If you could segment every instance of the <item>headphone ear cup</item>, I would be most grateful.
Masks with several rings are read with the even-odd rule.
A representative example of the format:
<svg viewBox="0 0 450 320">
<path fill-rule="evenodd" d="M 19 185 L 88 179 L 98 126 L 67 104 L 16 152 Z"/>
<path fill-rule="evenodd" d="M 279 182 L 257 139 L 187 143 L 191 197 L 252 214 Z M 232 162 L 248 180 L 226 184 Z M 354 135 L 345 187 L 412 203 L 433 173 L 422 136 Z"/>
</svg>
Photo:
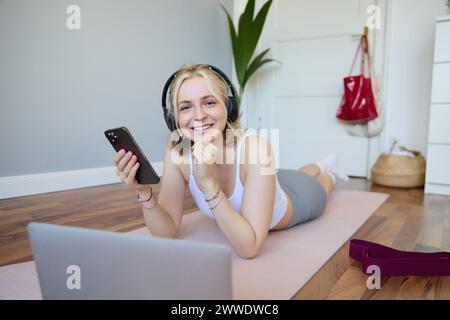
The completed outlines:
<svg viewBox="0 0 450 320">
<path fill-rule="evenodd" d="M 165 84 L 163 88 L 161 103 L 162 104 L 163 114 L 165 121 L 170 131 L 173 132 L 176 128 L 176 123 L 174 117 L 172 113 L 168 111 L 166 104 L 167 93 L 169 89 L 170 85 L 174 78 L 176 74 L 176 72 L 174 72 L 168 79 Z"/>
<path fill-rule="evenodd" d="M 237 98 L 233 96 L 229 96 L 226 102 L 227 111 L 228 113 L 227 118 L 228 116 L 228 121 L 233 122 L 235 122 L 238 118 L 239 113 L 238 106 Z"/>
<path fill-rule="evenodd" d="M 175 118 L 173 114 L 171 114 L 169 115 L 170 123 L 170 131 L 172 132 L 176 130 L 176 122 Z"/>
<path fill-rule="evenodd" d="M 176 124 L 175 119 L 173 114 L 166 111 L 164 114 L 164 117 L 167 125 L 170 131 L 173 132 L 175 129 L 176 131 Z"/>
</svg>

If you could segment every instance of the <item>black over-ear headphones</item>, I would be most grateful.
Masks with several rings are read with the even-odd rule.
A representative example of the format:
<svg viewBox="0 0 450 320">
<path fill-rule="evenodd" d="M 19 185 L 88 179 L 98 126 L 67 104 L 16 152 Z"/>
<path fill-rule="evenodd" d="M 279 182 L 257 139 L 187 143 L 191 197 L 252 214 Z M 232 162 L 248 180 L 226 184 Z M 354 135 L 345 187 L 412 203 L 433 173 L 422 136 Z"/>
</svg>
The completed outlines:
<svg viewBox="0 0 450 320">
<path fill-rule="evenodd" d="M 211 65 L 208 65 L 209 69 L 217 73 L 227 84 L 231 92 L 231 96 L 228 96 L 225 102 L 225 104 L 227 111 L 227 119 L 229 122 L 233 122 L 237 120 L 239 113 L 239 109 L 236 89 L 234 87 L 232 83 L 226 75 L 219 69 Z M 169 78 L 166 82 L 162 94 L 162 107 L 164 115 L 164 118 L 168 127 L 171 132 L 177 129 L 176 127 L 176 123 L 174 114 L 167 109 L 166 102 L 167 94 L 169 87 L 176 75 L 175 71 Z"/>
</svg>

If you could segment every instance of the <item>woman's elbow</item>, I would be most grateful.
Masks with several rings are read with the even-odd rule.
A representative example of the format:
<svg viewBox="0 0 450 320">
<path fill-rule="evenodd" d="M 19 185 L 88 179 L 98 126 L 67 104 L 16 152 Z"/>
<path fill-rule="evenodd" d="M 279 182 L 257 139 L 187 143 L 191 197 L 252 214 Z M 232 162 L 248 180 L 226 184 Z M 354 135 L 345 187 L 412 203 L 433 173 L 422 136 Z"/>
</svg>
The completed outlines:
<svg viewBox="0 0 450 320">
<path fill-rule="evenodd" d="M 153 237 L 170 238 L 176 238 L 177 236 L 177 231 L 176 229 L 164 230 L 159 230 L 153 227 L 151 229 L 147 224 L 147 229 L 149 232 Z"/>
<path fill-rule="evenodd" d="M 257 255 L 258 254 L 252 255 L 254 254 L 250 255 L 240 254 L 239 255 L 242 259 L 246 259 L 250 260 L 255 258 Z"/>
<path fill-rule="evenodd" d="M 256 248 L 249 248 L 249 249 L 238 252 L 239 256 L 244 259 L 252 259 L 258 256 L 260 250 Z"/>
</svg>

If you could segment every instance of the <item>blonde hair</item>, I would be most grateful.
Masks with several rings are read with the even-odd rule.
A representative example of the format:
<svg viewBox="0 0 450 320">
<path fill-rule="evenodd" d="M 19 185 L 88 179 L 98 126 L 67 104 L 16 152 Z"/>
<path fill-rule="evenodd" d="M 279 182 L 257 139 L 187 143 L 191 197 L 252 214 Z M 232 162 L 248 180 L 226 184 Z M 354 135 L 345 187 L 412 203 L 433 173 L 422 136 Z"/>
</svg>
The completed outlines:
<svg viewBox="0 0 450 320">
<path fill-rule="evenodd" d="M 180 132 L 178 121 L 178 94 L 182 84 L 186 80 L 191 79 L 196 77 L 200 77 L 204 79 L 207 87 L 225 110 L 226 117 L 228 113 L 226 106 L 226 101 L 228 98 L 228 92 L 229 90 L 227 82 L 217 73 L 210 68 L 208 64 L 186 64 L 177 70 L 175 76 L 168 89 L 166 100 L 166 105 L 169 113 L 172 113 L 174 117 L 177 130 L 175 131 L 177 135 L 175 140 L 172 141 L 172 149 L 186 140 Z M 224 144 L 235 144 L 241 132 L 240 115 L 234 122 L 230 122 L 228 118 L 227 118 L 225 130 L 222 133 L 224 140 Z M 232 135 L 225 134 L 230 131 Z"/>
</svg>

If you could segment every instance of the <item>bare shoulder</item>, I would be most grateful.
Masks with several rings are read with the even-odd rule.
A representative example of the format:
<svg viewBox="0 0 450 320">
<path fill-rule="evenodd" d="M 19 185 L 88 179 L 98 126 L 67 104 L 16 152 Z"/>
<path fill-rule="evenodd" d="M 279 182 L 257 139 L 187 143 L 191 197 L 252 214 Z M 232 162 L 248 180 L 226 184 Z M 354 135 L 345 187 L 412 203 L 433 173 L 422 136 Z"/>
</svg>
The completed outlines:
<svg viewBox="0 0 450 320">
<path fill-rule="evenodd" d="M 245 149 L 245 153 L 249 155 L 249 157 L 245 157 L 247 162 L 252 159 L 257 159 L 258 164 L 262 156 L 268 157 L 269 156 L 271 157 L 273 152 L 271 143 L 267 138 L 263 137 L 254 134 L 246 137 L 242 144 L 244 145 L 240 148 L 242 153 Z"/>
<path fill-rule="evenodd" d="M 255 135 L 248 135 L 243 142 L 242 140 L 240 161 L 241 169 L 241 180 L 244 186 L 247 182 L 248 174 L 250 171 L 254 173 L 250 175 L 255 178 L 255 171 L 259 175 L 264 174 L 262 175 L 272 174 L 274 171 L 274 160 L 272 156 L 273 153 L 272 148 L 270 141 L 263 137 Z"/>
</svg>

